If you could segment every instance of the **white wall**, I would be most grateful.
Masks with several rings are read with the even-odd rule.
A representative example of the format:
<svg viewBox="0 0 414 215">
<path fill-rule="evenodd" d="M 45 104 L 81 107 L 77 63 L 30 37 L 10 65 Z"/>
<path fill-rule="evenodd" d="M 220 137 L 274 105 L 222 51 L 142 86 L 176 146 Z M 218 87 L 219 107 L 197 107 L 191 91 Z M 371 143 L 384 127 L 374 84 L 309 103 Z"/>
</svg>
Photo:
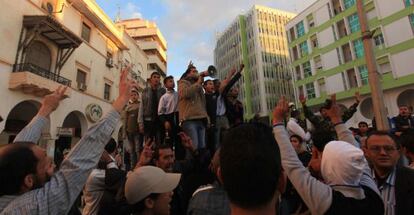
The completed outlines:
<svg viewBox="0 0 414 215">
<path fill-rule="evenodd" d="M 337 54 L 336 49 L 334 49 L 329 52 L 326 53 L 321 56 L 323 68 L 324 70 L 328 70 L 337 67 L 339 64 L 338 58 Z"/>
<path fill-rule="evenodd" d="M 322 48 L 326 46 L 335 42 L 333 32 L 331 27 L 329 27 L 325 29 L 317 34 L 318 41 L 319 43 L 319 47 Z"/>
<path fill-rule="evenodd" d="M 381 19 L 391 15 L 401 10 L 405 7 L 404 2 L 403 0 L 375 0 L 375 5 L 376 9 L 378 12 L 378 18 L 380 18 Z"/>
<path fill-rule="evenodd" d="M 314 12 L 315 25 L 318 26 L 328 21 L 329 21 L 330 17 L 329 16 L 329 10 L 327 6 L 327 4 L 324 4 Z"/>
<path fill-rule="evenodd" d="M 397 78 L 412 74 L 414 73 L 414 63 L 413 59 L 414 53 L 414 49 L 411 49 L 409 50 L 392 55 L 391 56 L 392 65 L 394 69 L 393 73 L 396 75 L 396 79 Z"/>
<path fill-rule="evenodd" d="M 327 93 L 330 94 L 341 92 L 345 90 L 343 84 L 342 76 L 341 73 L 340 73 L 333 75 L 329 77 L 326 77 L 326 85 Z"/>
<path fill-rule="evenodd" d="M 409 22 L 408 17 L 405 17 L 401 19 L 383 27 L 383 32 L 387 42 L 387 46 L 393 46 L 400 43 L 408 40 L 413 38 L 413 32 Z"/>
</svg>

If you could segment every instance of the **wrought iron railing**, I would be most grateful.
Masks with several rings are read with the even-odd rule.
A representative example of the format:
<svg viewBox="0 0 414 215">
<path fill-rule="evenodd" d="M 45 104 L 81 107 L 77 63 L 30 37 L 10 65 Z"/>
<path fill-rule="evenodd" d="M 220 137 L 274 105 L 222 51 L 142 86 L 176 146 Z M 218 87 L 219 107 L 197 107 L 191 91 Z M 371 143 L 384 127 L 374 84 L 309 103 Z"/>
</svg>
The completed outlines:
<svg viewBox="0 0 414 215">
<path fill-rule="evenodd" d="M 51 72 L 50 71 L 33 64 L 29 63 L 24 63 L 22 64 L 15 64 L 14 71 L 15 72 L 23 72 L 27 71 L 40 76 L 67 86 L 71 86 L 71 80 L 70 80 Z"/>
</svg>

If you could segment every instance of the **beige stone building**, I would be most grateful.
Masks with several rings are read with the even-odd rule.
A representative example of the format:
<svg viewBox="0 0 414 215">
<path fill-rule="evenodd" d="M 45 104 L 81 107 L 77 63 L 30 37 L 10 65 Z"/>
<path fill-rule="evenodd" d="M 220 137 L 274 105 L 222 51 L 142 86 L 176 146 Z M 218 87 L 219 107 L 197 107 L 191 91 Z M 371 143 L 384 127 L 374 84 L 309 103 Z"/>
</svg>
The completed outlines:
<svg viewBox="0 0 414 215">
<path fill-rule="evenodd" d="M 118 96 L 118 82 L 121 69 L 127 64 L 132 64 L 131 76 L 139 80 L 140 86 L 144 87 L 144 80 L 143 75 L 147 73 L 149 63 L 151 59 L 125 31 L 116 26 L 108 16 L 99 7 L 95 1 L 83 0 L 18 0 L 14 1 L 2 1 L 0 13 L 3 18 L 0 21 L 0 39 L 2 46 L 0 50 L 0 116 L 4 119 L 0 124 L 0 145 L 13 141 L 15 136 L 35 115 L 39 108 L 42 97 L 56 89 L 60 85 L 70 86 L 66 94 L 70 97 L 63 101 L 58 109 L 51 116 L 50 124 L 44 131 L 41 138 L 40 144 L 48 149 L 48 155 L 53 156 L 73 144 L 98 120 L 110 109 L 112 101 Z M 121 122 L 112 136 L 117 137 L 121 126 Z"/>
<path fill-rule="evenodd" d="M 137 43 L 142 50 L 147 54 L 148 58 L 148 63 L 147 67 L 149 72 L 156 70 L 164 77 L 166 76 L 167 72 L 167 57 L 166 53 L 167 49 L 167 43 L 164 37 L 155 22 L 150 21 L 141 19 L 128 19 L 117 22 L 117 26 L 123 28 Z M 150 77 L 148 73 L 146 77 Z"/>
</svg>

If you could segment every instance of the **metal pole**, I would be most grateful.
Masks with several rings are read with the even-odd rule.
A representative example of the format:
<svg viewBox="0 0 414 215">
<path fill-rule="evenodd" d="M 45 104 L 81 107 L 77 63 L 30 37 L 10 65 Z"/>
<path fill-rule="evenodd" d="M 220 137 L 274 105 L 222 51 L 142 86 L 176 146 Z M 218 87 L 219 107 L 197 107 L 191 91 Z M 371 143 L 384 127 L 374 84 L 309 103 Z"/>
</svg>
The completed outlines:
<svg viewBox="0 0 414 215">
<path fill-rule="evenodd" d="M 368 75 L 369 83 L 371 91 L 373 107 L 374 114 L 378 130 L 388 130 L 389 126 L 386 112 L 385 105 L 383 101 L 383 91 L 381 82 L 379 80 L 375 58 L 372 46 L 372 32 L 368 29 L 367 18 L 364 9 L 363 4 L 363 0 L 357 0 L 356 2 L 358 15 L 361 28 L 363 44 L 364 46 L 365 58 L 368 71 Z"/>
</svg>

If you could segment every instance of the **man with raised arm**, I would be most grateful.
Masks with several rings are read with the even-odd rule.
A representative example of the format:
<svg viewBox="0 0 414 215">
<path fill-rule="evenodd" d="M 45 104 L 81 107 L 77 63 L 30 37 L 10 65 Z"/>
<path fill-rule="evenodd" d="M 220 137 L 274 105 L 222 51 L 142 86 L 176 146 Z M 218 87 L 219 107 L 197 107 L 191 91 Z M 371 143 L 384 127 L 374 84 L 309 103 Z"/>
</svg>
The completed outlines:
<svg viewBox="0 0 414 215">
<path fill-rule="evenodd" d="M 342 120 L 339 107 L 336 103 L 336 96 L 332 95 L 332 106 L 327 110 L 327 114 L 330 118 L 334 126 L 340 141 L 331 141 L 325 147 L 320 158 L 312 157 L 312 159 L 320 159 L 321 172 L 324 182 L 322 182 L 314 178 L 298 158 L 289 140 L 289 136 L 283 122 L 285 117 L 288 112 L 288 104 L 283 96 L 273 111 L 274 134 L 280 149 L 283 168 L 287 174 L 293 185 L 303 200 L 308 207 L 312 214 L 352 214 L 356 215 L 361 214 L 376 214 L 380 215 L 384 214 L 384 205 L 375 182 L 371 176 L 370 170 L 362 152 L 352 134 L 345 126 Z"/>
<path fill-rule="evenodd" d="M 51 160 L 47 156 L 45 150 L 36 145 L 40 137 L 43 127 L 48 123 L 50 114 L 56 109 L 63 98 L 66 88 L 59 87 L 54 93 L 45 97 L 38 113 L 30 123 L 17 136 L 14 143 L 6 146 L 0 149 L 0 210 L 1 214 L 67 214 L 76 199 L 81 191 L 92 169 L 96 167 L 106 144 L 109 140 L 120 119 L 120 113 L 128 101 L 131 88 L 137 85 L 132 81 L 127 80 L 128 67 L 122 71 L 119 86 L 119 95 L 115 102 L 112 104 L 112 108 L 103 119 L 92 127 L 87 132 L 71 151 L 68 156 L 62 163 L 59 171 L 53 174 L 53 165 Z"/>
</svg>

